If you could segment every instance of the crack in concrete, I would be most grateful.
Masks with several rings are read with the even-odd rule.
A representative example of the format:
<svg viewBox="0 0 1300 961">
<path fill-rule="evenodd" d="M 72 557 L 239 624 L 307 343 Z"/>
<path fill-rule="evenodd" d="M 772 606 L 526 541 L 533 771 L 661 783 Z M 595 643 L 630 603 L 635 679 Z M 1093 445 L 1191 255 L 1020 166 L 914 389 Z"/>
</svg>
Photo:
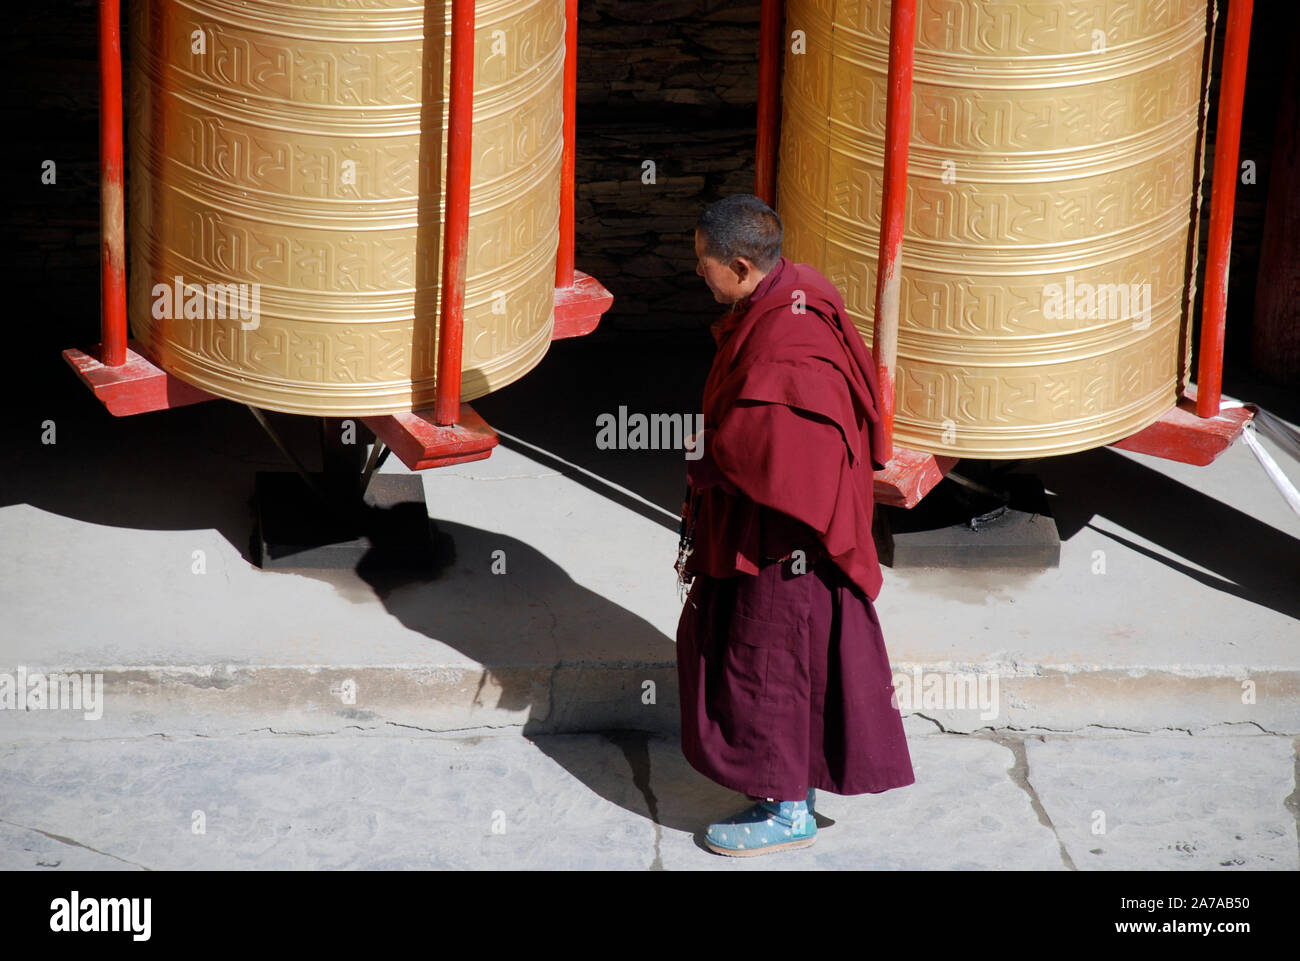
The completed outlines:
<svg viewBox="0 0 1300 961">
<path fill-rule="evenodd" d="M 1017 733 L 1032 734 L 1041 731 L 1054 734 L 1076 734 L 1090 728 L 1147 736 L 1160 734 L 1164 732 L 1175 732 L 1191 737 L 1197 736 L 1191 728 L 1165 727 L 1153 729 L 1128 728 L 1117 725 L 1109 725 L 1097 723 L 1091 723 L 1079 727 L 1064 729 L 1056 729 L 1038 725 L 1022 728 L 1009 725 L 998 728 L 989 727 L 977 729 L 974 733 L 1008 731 Z"/>
<path fill-rule="evenodd" d="M 1078 871 L 1060 835 L 1028 778 L 1027 753 L 1023 738 L 987 736 L 987 740 L 991 740 L 1012 752 L 1014 763 L 1008 774 L 1013 783 L 1025 791 L 1040 822 L 1050 830 L 1057 841 L 1060 854 L 1064 865 L 1071 871 Z"/>
<path fill-rule="evenodd" d="M 485 667 L 480 673 L 479 679 L 471 705 L 474 707 L 482 707 L 481 696 L 488 680 L 489 672 Z"/>
<path fill-rule="evenodd" d="M 544 717 L 537 719 L 538 723 L 544 725 L 551 721 L 552 716 L 556 710 L 556 686 L 559 669 L 559 663 L 551 667 L 548 677 L 547 708 L 546 714 Z"/>
<path fill-rule="evenodd" d="M 1261 734 L 1280 737 L 1294 737 L 1289 732 L 1275 731 L 1266 728 L 1254 720 L 1220 722 L 1195 729 L 1165 726 L 1158 728 L 1134 728 L 1096 723 L 1090 723 L 1077 727 L 1060 729 L 1037 725 L 1022 727 L 1011 725 L 981 727 L 966 731 L 946 728 L 938 719 L 919 712 L 913 712 L 905 717 L 918 717 L 935 725 L 941 733 L 967 736 L 993 734 L 1004 731 L 1031 735 L 1039 731 L 1055 734 L 1076 734 L 1091 728 L 1148 736 L 1171 732 L 1182 734 L 1192 737 L 1201 737 L 1196 731 L 1205 731 L 1214 728 L 1243 725 L 1256 727 Z"/>
<path fill-rule="evenodd" d="M 490 724 L 482 724 L 459 728 L 434 729 L 393 721 L 385 721 L 386 725 L 425 732 L 431 734 L 441 734 L 460 733 L 484 730 L 497 730 L 518 729 L 522 730 L 525 722 L 494 725 Z"/>
<path fill-rule="evenodd" d="M 543 606 L 551 621 L 548 631 L 548 635 L 553 645 L 554 664 L 551 669 L 550 680 L 550 692 L 548 697 L 553 698 L 555 693 L 555 681 L 563 662 L 560 640 L 556 633 L 559 626 L 559 618 L 552 607 L 548 598 L 543 595 L 538 595 L 537 599 Z M 548 707 L 548 719 L 553 707 L 553 701 Z"/>
<path fill-rule="evenodd" d="M 1293 750 L 1294 773 L 1293 792 L 1283 800 L 1284 807 L 1292 813 L 1296 821 L 1297 831 L 1297 841 L 1298 855 L 1300 855 L 1300 736 L 1292 740 Z"/>
<path fill-rule="evenodd" d="M 943 724 L 936 719 L 918 712 L 914 712 L 911 716 L 919 717 L 935 725 L 941 733 L 950 734 L 965 734 L 965 732 L 950 731 L 943 726 Z"/>
<path fill-rule="evenodd" d="M 664 871 L 661 852 L 662 838 L 662 826 L 659 819 L 657 798 L 650 784 L 651 766 L 649 751 L 649 733 L 641 731 L 613 731 L 601 733 L 604 738 L 620 748 L 632 771 L 634 785 L 641 792 L 654 827 L 654 858 L 648 870 Z"/>
<path fill-rule="evenodd" d="M 235 733 L 227 736 L 236 737 L 246 737 L 257 734 L 266 733 L 278 736 L 293 737 L 317 737 L 340 733 L 347 730 L 369 730 L 373 729 L 357 725 L 350 725 L 342 728 L 325 731 L 287 730 L 279 730 L 269 727 L 259 728 Z M 208 735 L 195 735 L 201 737 L 208 737 Z"/>
<path fill-rule="evenodd" d="M 136 867 L 146 871 L 153 871 L 151 868 L 110 853 L 99 850 L 70 838 L 37 828 L 0 818 L 0 823 L 5 824 L 41 835 L 45 837 L 63 844 L 84 849 L 101 856 L 107 857 Z"/>
</svg>

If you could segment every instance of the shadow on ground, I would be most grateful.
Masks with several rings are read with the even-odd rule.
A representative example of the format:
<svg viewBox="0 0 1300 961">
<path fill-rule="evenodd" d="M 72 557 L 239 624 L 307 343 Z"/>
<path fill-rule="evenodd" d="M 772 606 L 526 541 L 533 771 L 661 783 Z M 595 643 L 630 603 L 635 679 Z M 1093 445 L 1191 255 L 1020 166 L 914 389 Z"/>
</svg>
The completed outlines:
<svg viewBox="0 0 1300 961">
<path fill-rule="evenodd" d="M 1031 468 L 1053 492 L 1050 501 L 1062 541 L 1071 537 L 1099 516 L 1189 562 L 1184 563 L 1107 530 L 1104 535 L 1213 589 L 1253 602 L 1294 618 L 1300 618 L 1300 592 L 1297 588 L 1297 566 L 1300 561 L 1300 541 L 1291 535 L 1111 449 L 1101 448 L 1077 454 L 1038 461 Z"/>
<path fill-rule="evenodd" d="M 19 503 L 92 524 L 151 530 L 216 529 L 247 559 L 254 473 L 289 466 L 242 406 L 222 401 L 123 419 L 108 416 L 68 369 L 39 365 L 39 370 L 58 370 L 13 408 L 17 427 L 0 438 L 0 506 Z M 642 663 L 674 664 L 673 641 L 638 616 L 575 583 L 563 570 L 527 544 L 479 528 L 436 521 L 439 570 L 420 576 L 396 577 L 363 569 L 358 572 L 394 616 L 412 629 L 447 643 L 483 664 L 500 663 L 505 655 L 546 669 L 576 652 L 592 657 L 605 644 L 637 649 Z M 554 461 L 549 466 L 674 530 L 685 475 L 679 452 L 598 451 L 594 444 L 596 415 L 626 407 L 645 412 L 694 412 L 712 351 L 707 339 L 634 348 L 617 343 L 557 344 L 540 367 L 521 381 L 474 404 L 490 423 L 540 448 L 615 482 L 659 508 L 650 508 Z M 1131 547 L 1213 588 L 1300 618 L 1293 573 L 1299 544 L 1294 537 L 1112 450 L 1102 449 L 1036 462 L 1030 467 L 1053 492 L 1052 505 L 1062 538 L 1066 541 L 1096 517 L 1103 517 L 1189 562 L 1181 563 L 1133 543 Z M 628 765 L 612 769 L 582 750 L 578 739 L 544 738 L 538 745 L 596 793 L 664 825 L 692 832 L 740 807 L 744 799 L 698 775 L 691 793 L 659 799 L 651 792 L 647 734 L 631 731 L 610 733 Z M 530 577 L 493 580 L 486 571 L 465 576 L 457 556 L 485 556 L 502 547 Z M 277 427 L 313 469 L 319 465 L 312 419 L 273 415 Z M 520 710 L 536 704 L 536 685 L 503 673 L 501 706 Z M 58 442 L 41 443 L 49 422 Z M 659 702 L 676 710 L 675 694 Z"/>
</svg>

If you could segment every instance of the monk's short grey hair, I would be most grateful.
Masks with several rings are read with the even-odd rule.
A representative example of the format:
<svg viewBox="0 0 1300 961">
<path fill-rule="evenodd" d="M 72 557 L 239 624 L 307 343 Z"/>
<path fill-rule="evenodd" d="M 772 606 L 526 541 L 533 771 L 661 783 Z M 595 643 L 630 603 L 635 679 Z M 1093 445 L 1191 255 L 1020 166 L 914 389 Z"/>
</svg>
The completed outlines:
<svg viewBox="0 0 1300 961">
<path fill-rule="evenodd" d="M 735 194 L 709 205 L 700 216 L 695 228 L 702 237 L 704 254 L 724 264 L 729 264 L 738 257 L 745 257 L 764 273 L 769 271 L 780 261 L 783 230 L 779 216 L 759 198 L 750 194 Z"/>
</svg>

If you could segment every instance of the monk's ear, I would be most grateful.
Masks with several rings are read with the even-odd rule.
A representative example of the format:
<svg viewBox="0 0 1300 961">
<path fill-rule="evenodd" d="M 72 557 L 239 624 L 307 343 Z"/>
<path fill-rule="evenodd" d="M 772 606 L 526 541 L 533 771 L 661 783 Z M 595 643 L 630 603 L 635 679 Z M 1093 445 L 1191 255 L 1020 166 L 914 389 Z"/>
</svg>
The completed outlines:
<svg viewBox="0 0 1300 961">
<path fill-rule="evenodd" d="M 749 272 L 753 270 L 753 267 L 748 260 L 742 257 L 736 257 L 731 264 L 731 268 L 736 275 L 739 281 L 743 282 L 747 277 Z"/>
</svg>

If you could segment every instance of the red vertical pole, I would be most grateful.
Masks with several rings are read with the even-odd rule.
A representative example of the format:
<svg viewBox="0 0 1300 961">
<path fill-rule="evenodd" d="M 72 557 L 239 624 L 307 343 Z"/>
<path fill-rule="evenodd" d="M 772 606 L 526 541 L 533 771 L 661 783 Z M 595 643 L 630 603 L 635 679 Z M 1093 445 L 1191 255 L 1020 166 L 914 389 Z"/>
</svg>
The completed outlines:
<svg viewBox="0 0 1300 961">
<path fill-rule="evenodd" d="M 779 78 L 780 58 L 783 45 L 780 30 L 782 7 L 780 0 L 761 0 L 758 81 L 758 107 L 755 152 L 755 195 L 769 206 L 775 206 L 777 135 L 779 120 Z"/>
<path fill-rule="evenodd" d="M 877 283 L 875 300 L 872 348 L 877 369 L 881 418 L 887 451 L 892 458 L 894 403 L 894 371 L 896 366 L 901 275 L 901 249 L 906 201 L 907 165 L 910 129 L 916 0 L 893 0 L 891 12 L 884 164 L 882 188 L 883 206 L 879 239 Z"/>
<path fill-rule="evenodd" d="M 1206 269 L 1205 293 L 1203 302 L 1198 366 L 1196 412 L 1201 417 L 1215 417 L 1220 411 L 1227 289 L 1241 125 L 1253 0 L 1231 0 L 1228 13 L 1219 96 Z"/>
<path fill-rule="evenodd" d="M 563 80 L 563 145 L 561 179 L 559 242 L 557 257 L 555 287 L 560 288 L 572 288 L 574 280 L 574 247 L 575 221 L 574 208 L 576 141 L 576 73 L 577 0 L 565 0 L 565 54 Z"/>
<path fill-rule="evenodd" d="M 463 317 L 471 164 L 475 13 L 473 0 L 452 0 L 452 21 L 447 174 L 445 189 L 445 222 L 442 247 L 443 253 L 435 421 L 438 425 L 453 425 L 459 420 L 463 348 Z"/>
<path fill-rule="evenodd" d="M 100 100 L 99 123 L 100 163 L 101 303 L 101 363 L 107 366 L 120 366 L 126 362 L 127 332 L 125 277 L 125 244 L 123 170 L 123 114 L 119 0 L 99 0 L 99 58 Z"/>
</svg>

